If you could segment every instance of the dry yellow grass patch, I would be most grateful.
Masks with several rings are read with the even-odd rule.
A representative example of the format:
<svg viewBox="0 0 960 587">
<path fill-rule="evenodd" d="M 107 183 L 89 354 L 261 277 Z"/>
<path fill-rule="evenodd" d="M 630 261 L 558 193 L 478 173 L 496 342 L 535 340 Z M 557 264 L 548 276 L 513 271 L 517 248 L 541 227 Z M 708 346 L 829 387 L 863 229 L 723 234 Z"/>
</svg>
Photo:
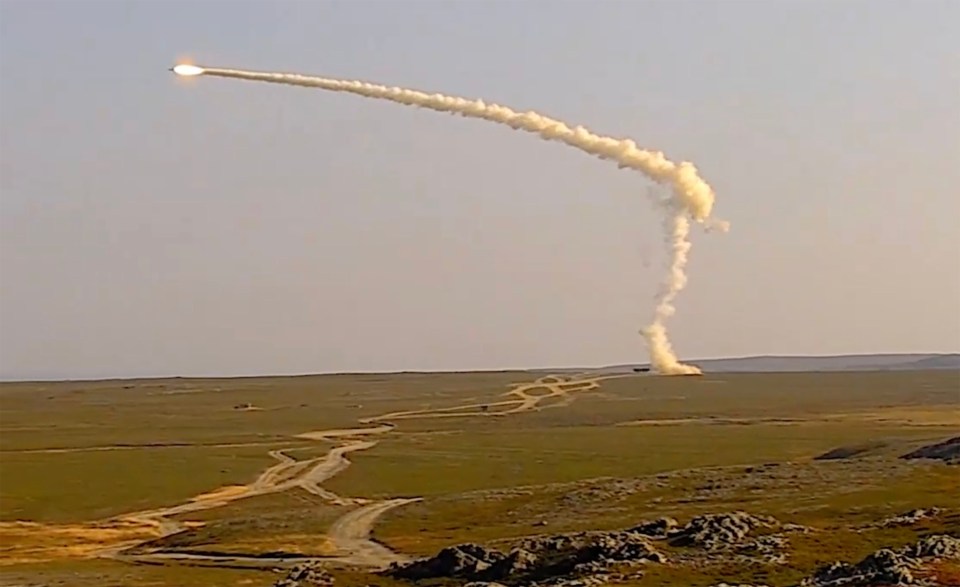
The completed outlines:
<svg viewBox="0 0 960 587">
<path fill-rule="evenodd" d="M 90 524 L 68 525 L 49 525 L 31 522 L 16 521 L 0 523 L 0 565 L 8 565 L 40 562 L 63 559 L 92 558 L 103 552 L 126 544 L 150 539 L 158 536 L 158 528 L 152 525 L 131 521 L 121 521 Z"/>
<path fill-rule="evenodd" d="M 288 534 L 272 535 L 261 538 L 243 539 L 222 544 L 216 549 L 228 553 L 260 554 L 270 552 L 279 552 L 309 556 L 333 556 L 339 553 L 336 546 L 329 538 L 322 534 L 310 534 L 298 533 L 296 534 Z"/>
<path fill-rule="evenodd" d="M 830 415 L 824 418 L 837 421 L 858 421 L 913 426 L 950 427 L 960 427 L 960 404 L 946 404 L 931 406 L 903 406 L 884 408 L 872 410 Z"/>
<path fill-rule="evenodd" d="M 212 501 L 234 498 L 249 491 L 249 487 L 245 485 L 229 485 L 218 488 L 212 491 L 195 496 L 189 500 L 193 502 Z"/>
</svg>

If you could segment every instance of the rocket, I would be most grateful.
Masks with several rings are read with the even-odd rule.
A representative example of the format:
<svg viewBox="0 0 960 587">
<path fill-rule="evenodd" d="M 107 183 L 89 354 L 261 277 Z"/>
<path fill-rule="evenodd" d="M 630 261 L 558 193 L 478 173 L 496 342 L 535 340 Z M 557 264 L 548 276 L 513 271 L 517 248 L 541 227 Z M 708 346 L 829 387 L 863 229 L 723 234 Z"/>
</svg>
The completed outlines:
<svg viewBox="0 0 960 587">
<path fill-rule="evenodd" d="M 169 68 L 169 71 L 181 76 L 194 76 L 203 74 L 205 70 L 201 67 L 189 64 L 179 64 Z"/>
</svg>

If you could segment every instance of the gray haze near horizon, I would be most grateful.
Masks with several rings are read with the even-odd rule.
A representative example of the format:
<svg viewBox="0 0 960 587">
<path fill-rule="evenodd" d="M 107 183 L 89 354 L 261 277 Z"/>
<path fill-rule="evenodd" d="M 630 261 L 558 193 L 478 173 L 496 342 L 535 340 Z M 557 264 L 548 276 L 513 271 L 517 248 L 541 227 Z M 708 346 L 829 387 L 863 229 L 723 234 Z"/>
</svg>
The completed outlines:
<svg viewBox="0 0 960 587">
<path fill-rule="evenodd" d="M 863 372 L 888 371 L 914 371 L 947 370 L 957 371 L 957 382 L 960 387 L 960 354 L 919 354 L 883 354 L 820 356 L 763 356 L 694 360 L 695 364 L 709 374 L 724 373 L 816 372 L 858 371 Z M 592 372 L 611 373 L 629 373 L 634 371 L 637 365 L 615 365 L 592 370 Z"/>
<path fill-rule="evenodd" d="M 0 379 L 516 368 L 644 363 L 648 357 L 637 328 L 649 322 L 664 259 L 659 216 L 643 198 L 649 184 L 637 173 L 489 124 L 329 93 L 216 79 L 178 80 L 165 70 L 180 56 L 215 65 L 362 79 L 478 98 L 552 116 L 693 161 L 718 193 L 716 215 L 733 223 L 729 235 L 695 233 L 688 287 L 668 328 L 680 358 L 756 355 L 943 352 L 960 351 L 960 62 L 960 2 L 842 2 L 343 2 L 229 3 L 7 2 L 0 4 Z"/>
</svg>

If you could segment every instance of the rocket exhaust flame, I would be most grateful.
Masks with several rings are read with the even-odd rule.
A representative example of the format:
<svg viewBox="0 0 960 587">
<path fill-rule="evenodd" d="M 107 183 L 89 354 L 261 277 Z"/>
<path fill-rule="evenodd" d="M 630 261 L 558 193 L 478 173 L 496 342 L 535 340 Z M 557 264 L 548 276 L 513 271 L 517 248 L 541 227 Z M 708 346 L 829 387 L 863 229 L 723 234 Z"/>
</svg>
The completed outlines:
<svg viewBox="0 0 960 587">
<path fill-rule="evenodd" d="M 176 74 L 182 76 L 196 76 L 205 73 L 204 69 L 200 67 L 188 64 L 179 64 L 170 69 Z"/>
<path fill-rule="evenodd" d="M 665 322 L 675 311 L 673 301 L 687 283 L 685 271 L 690 244 L 688 238 L 691 228 L 691 220 L 710 229 L 728 230 L 729 223 L 710 217 L 716 196 L 713 190 L 699 175 L 695 166 L 689 162 L 674 163 L 661 152 L 642 149 L 632 140 L 598 135 L 581 126 L 570 127 L 565 123 L 531 111 L 517 112 L 507 107 L 482 101 L 375 84 L 361 81 L 332 79 L 288 73 L 264 72 L 179 65 L 173 70 L 180 75 L 203 75 L 297 86 L 346 93 L 490 121 L 538 135 L 545 140 L 560 142 L 601 159 L 615 161 L 619 168 L 629 168 L 640 172 L 653 181 L 670 188 L 672 195 L 659 203 L 665 213 L 665 239 L 670 257 L 669 270 L 659 293 L 652 323 L 640 331 L 648 344 L 652 366 L 659 373 L 669 375 L 700 374 L 698 367 L 679 362 L 668 339 Z"/>
</svg>

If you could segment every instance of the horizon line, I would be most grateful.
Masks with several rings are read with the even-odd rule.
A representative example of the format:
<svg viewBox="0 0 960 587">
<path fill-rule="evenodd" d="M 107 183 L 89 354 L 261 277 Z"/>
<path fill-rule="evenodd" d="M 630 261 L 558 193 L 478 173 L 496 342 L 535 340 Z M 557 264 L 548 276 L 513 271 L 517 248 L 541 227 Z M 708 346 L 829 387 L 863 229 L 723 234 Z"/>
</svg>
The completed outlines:
<svg viewBox="0 0 960 587">
<path fill-rule="evenodd" d="M 607 364 L 592 366 L 514 367 L 463 369 L 420 369 L 357 371 L 319 371 L 311 372 L 220 375 L 169 375 L 115 376 L 37 379 L 29 378 L 0 378 L 0 383 L 56 383 L 134 381 L 153 380 L 186 379 L 190 380 L 217 379 L 293 378 L 298 377 L 368 375 L 443 374 L 532 372 L 567 371 L 581 369 L 585 371 L 621 367 L 650 367 L 649 362 Z M 869 353 L 847 353 L 823 355 L 788 354 L 767 354 L 700 358 L 683 361 L 695 365 L 699 362 L 730 361 L 765 359 L 816 359 L 909 356 L 925 356 L 930 357 L 960 355 L 960 350 L 947 352 L 891 352 Z"/>
</svg>

